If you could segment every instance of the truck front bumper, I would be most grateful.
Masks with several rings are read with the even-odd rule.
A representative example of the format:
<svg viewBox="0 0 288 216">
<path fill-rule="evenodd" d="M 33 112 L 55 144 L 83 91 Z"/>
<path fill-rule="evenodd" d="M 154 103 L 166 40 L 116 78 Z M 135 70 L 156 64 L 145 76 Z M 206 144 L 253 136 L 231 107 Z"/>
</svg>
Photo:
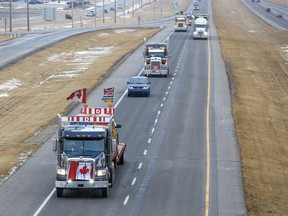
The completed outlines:
<svg viewBox="0 0 288 216">
<path fill-rule="evenodd" d="M 164 75 L 165 76 L 169 74 L 168 70 L 144 70 L 145 76 L 153 76 L 154 75 L 155 76 L 160 75 Z"/>
<path fill-rule="evenodd" d="M 56 188 L 79 189 L 86 189 L 103 188 L 108 188 L 109 186 L 109 182 L 107 181 L 92 181 L 94 182 L 86 181 L 70 181 L 72 182 L 64 181 L 57 181 L 55 182 L 55 186 Z"/>
</svg>

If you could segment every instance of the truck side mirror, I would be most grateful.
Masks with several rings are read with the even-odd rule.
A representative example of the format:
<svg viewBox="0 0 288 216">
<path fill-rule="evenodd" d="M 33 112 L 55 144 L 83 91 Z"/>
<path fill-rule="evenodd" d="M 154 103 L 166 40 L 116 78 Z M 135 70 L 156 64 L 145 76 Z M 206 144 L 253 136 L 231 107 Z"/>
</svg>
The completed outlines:
<svg viewBox="0 0 288 216">
<path fill-rule="evenodd" d="M 58 138 L 54 138 L 53 141 L 53 152 L 56 152 L 57 151 L 57 147 L 59 142 L 59 139 Z"/>
</svg>

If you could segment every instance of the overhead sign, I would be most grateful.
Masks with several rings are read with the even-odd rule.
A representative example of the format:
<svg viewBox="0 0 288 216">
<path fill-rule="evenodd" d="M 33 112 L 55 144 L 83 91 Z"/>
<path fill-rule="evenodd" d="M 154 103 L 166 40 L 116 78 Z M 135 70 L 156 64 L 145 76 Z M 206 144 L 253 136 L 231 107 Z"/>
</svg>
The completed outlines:
<svg viewBox="0 0 288 216">
<path fill-rule="evenodd" d="M 42 16 L 45 21 L 51 21 L 56 20 L 56 8 L 43 8 L 42 12 Z"/>
</svg>

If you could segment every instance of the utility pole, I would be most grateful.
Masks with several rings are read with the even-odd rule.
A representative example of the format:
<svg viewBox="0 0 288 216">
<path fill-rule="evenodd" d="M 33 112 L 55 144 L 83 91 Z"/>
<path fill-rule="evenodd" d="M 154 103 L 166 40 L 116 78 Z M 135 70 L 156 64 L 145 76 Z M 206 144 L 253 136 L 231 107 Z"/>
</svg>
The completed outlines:
<svg viewBox="0 0 288 216">
<path fill-rule="evenodd" d="M 124 18 L 124 25 L 125 23 L 125 16 L 126 10 L 125 12 L 126 8 L 126 1 L 124 0 L 123 14 Z"/>
<path fill-rule="evenodd" d="M 9 32 L 12 32 L 12 0 L 9 0 L 9 4 L 10 8 L 9 7 L 10 17 L 9 16 L 10 19 L 10 23 Z"/>
<path fill-rule="evenodd" d="M 30 27 L 29 18 L 29 0 L 26 0 L 27 4 L 27 31 L 30 31 Z M 46 21 L 45 20 L 45 22 L 46 22 Z"/>
<path fill-rule="evenodd" d="M 116 5 L 116 0 L 114 0 L 114 23 L 116 23 L 116 10 L 117 12 Z"/>
<path fill-rule="evenodd" d="M 95 17 L 94 21 L 94 25 L 96 28 L 96 19 L 97 15 L 96 10 L 97 3 L 96 0 L 95 1 L 94 13 Z"/>
<path fill-rule="evenodd" d="M 104 6 L 104 1 L 106 0 L 103 0 L 103 23 L 105 23 L 105 18 L 104 11 L 105 13 Z"/>
<path fill-rule="evenodd" d="M 72 28 L 74 28 L 74 0 L 71 1 L 72 17 Z M 29 0 L 27 0 L 27 1 L 28 1 Z"/>
</svg>

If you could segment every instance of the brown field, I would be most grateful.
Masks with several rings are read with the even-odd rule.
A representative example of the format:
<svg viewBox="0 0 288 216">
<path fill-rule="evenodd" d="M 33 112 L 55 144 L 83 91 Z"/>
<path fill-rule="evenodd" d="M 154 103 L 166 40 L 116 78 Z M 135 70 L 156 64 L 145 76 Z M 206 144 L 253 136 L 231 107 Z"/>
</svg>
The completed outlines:
<svg viewBox="0 0 288 216">
<path fill-rule="evenodd" d="M 228 72 L 231 79 L 233 102 L 233 115 L 241 153 L 242 171 L 247 208 L 250 215 L 288 215 L 288 123 L 288 55 L 283 51 L 288 49 L 288 31 L 279 31 L 272 28 L 252 14 L 239 0 L 213 0 L 214 16 L 218 31 L 223 57 L 229 68 Z M 16 79 L 21 81 L 21 85 L 16 89 L 9 91 L 10 98 L 0 98 L 0 124 L 1 128 L 0 155 L 0 172 L 2 179 L 11 171 L 20 164 L 22 159 L 37 150 L 42 143 L 32 144 L 25 143 L 38 129 L 52 123 L 56 113 L 63 113 L 67 110 L 68 102 L 62 99 L 67 97 L 67 92 L 75 91 L 75 86 L 81 86 L 85 83 L 89 90 L 93 87 L 121 57 L 137 47 L 143 41 L 143 37 L 148 37 L 154 34 L 158 29 L 152 29 L 142 30 L 138 29 L 132 32 L 122 33 L 123 37 L 113 36 L 111 31 L 100 32 L 74 37 L 38 53 L 15 65 L 1 71 L 0 85 L 8 80 Z M 70 64 L 76 56 L 77 51 L 94 50 L 100 43 L 102 47 L 109 47 L 114 51 L 104 57 L 109 59 L 110 65 L 101 64 L 104 58 L 100 56 L 93 61 L 89 67 L 77 78 L 69 79 L 65 78 L 65 86 L 62 85 L 61 78 L 56 76 L 64 72 L 75 70 Z M 147 5 L 141 13 L 142 21 L 152 19 L 151 6 Z M 53 58 L 55 53 L 64 53 L 62 61 L 49 61 L 48 57 Z M 135 22 L 139 12 L 135 12 L 134 16 L 126 17 L 125 22 Z M 174 12 L 165 4 L 166 8 L 161 16 L 167 16 Z M 268 0 L 287 7 L 287 0 Z M 155 19 L 160 16 L 160 1 L 157 1 Z M 22 130 L 15 130 L 17 126 L 25 123 L 26 127 Z M 186 0 L 181 2 L 182 10 L 190 2 Z M 107 24 L 113 23 L 113 16 L 104 23 Z M 83 24 L 93 26 L 93 20 Z M 38 83 L 46 79 L 47 81 L 38 87 Z M 42 24 L 33 25 L 32 28 L 39 28 Z M 125 38 L 135 38 L 128 43 Z M 101 25 L 101 21 L 97 20 L 97 25 Z M 103 35 L 107 36 L 107 41 L 103 39 Z M 94 80 L 89 79 L 93 73 Z M 119 23 L 125 20 L 119 18 Z M 53 74 L 54 78 L 48 79 Z M 65 20 L 65 24 L 69 22 Z"/>
<path fill-rule="evenodd" d="M 224 59 L 229 66 L 233 84 L 233 114 L 241 153 L 242 171 L 247 208 L 250 215 L 288 215 L 288 144 L 288 56 L 284 54 L 283 47 L 288 48 L 288 31 L 279 31 L 274 29 L 258 19 L 237 0 L 214 0 L 214 17 L 217 25 L 220 42 Z"/>
</svg>

